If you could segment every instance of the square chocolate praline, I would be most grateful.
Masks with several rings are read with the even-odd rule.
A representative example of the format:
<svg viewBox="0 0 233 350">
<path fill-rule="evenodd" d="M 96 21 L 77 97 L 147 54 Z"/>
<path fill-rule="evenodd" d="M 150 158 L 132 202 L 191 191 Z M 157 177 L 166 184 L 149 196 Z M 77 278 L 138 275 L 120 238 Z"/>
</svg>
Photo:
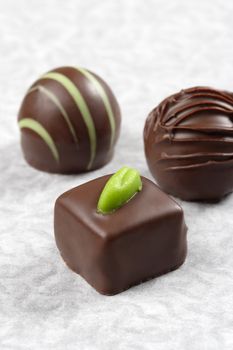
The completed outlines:
<svg viewBox="0 0 233 350">
<path fill-rule="evenodd" d="M 142 176 L 142 190 L 138 193 L 127 203 L 111 214 L 103 215 L 96 212 L 98 199 L 110 175 L 101 177 L 65 192 L 57 200 L 55 206 L 55 236 L 57 245 L 63 258 L 69 267 L 81 276 L 100 293 L 108 295 L 116 294 L 134 285 L 178 268 L 185 260 L 187 250 L 186 237 L 186 227 L 181 207 L 172 199 L 163 192 L 151 181 Z"/>
</svg>

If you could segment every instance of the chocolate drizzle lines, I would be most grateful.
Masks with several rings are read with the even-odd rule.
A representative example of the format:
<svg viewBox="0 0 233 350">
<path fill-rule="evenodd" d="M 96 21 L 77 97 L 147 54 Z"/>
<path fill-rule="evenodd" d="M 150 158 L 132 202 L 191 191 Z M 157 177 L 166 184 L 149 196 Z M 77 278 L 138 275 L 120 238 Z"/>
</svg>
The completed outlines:
<svg viewBox="0 0 233 350">
<path fill-rule="evenodd" d="M 160 137 L 155 137 L 155 143 L 167 142 L 172 143 L 172 147 L 169 147 L 169 153 L 162 152 L 157 162 L 165 163 L 164 170 L 169 171 L 199 167 L 207 165 L 233 162 L 233 94 L 224 91 L 220 91 L 206 87 L 197 87 L 184 90 L 166 99 L 156 108 L 152 111 L 150 121 L 154 125 L 153 130 L 155 133 L 159 127 L 161 130 Z M 208 147 L 213 148 L 213 151 L 203 149 L 203 152 L 189 152 L 193 148 L 187 149 L 187 154 L 182 154 L 186 151 L 177 152 L 177 147 L 185 147 L 185 145 L 200 142 L 208 143 Z"/>
</svg>

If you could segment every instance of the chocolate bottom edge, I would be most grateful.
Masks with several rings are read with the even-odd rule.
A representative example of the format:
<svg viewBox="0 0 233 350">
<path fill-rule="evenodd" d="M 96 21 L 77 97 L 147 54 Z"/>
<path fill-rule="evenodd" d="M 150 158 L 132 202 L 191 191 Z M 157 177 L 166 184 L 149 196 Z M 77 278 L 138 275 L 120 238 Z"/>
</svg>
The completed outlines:
<svg viewBox="0 0 233 350">
<path fill-rule="evenodd" d="M 186 259 L 187 254 L 187 252 L 182 260 L 182 261 L 171 267 L 170 268 L 160 272 L 161 273 L 154 274 L 151 276 L 128 285 L 128 286 L 122 289 L 109 293 L 105 291 L 100 291 L 102 290 L 97 289 L 85 278 L 73 268 L 69 265 L 62 255 L 61 255 L 63 260 L 69 269 L 80 276 L 92 287 L 99 293 L 103 295 L 109 296 L 113 296 L 121 293 L 133 287 L 141 284 L 151 280 L 155 278 L 157 278 L 168 273 L 172 272 L 176 270 L 181 266 L 183 265 Z"/>
<path fill-rule="evenodd" d="M 74 167 L 74 169 L 67 169 L 65 170 L 58 167 L 48 167 L 48 168 L 42 164 L 40 164 L 37 162 L 35 162 L 24 154 L 24 159 L 28 165 L 37 170 L 42 172 L 51 173 L 49 174 L 71 175 L 87 173 L 101 168 L 108 164 L 112 159 L 114 155 L 114 151 L 109 157 L 95 165 L 90 169 L 78 169 Z"/>
</svg>

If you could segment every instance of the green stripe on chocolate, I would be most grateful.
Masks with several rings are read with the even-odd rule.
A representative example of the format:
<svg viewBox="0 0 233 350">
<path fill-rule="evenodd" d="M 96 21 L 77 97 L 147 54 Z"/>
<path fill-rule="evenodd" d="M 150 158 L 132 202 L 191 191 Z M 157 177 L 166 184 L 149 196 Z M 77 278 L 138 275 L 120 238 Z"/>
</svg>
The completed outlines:
<svg viewBox="0 0 233 350">
<path fill-rule="evenodd" d="M 85 69 L 83 68 L 76 67 L 76 69 L 84 75 L 88 80 L 92 82 L 101 98 L 106 110 L 108 117 L 110 125 L 111 131 L 111 137 L 110 146 L 112 146 L 114 141 L 115 135 L 115 120 L 111 105 L 108 97 L 105 90 L 101 84 L 95 77 L 95 76 Z"/>
<path fill-rule="evenodd" d="M 92 117 L 88 107 L 84 99 L 76 85 L 68 78 L 64 75 L 60 73 L 54 72 L 50 72 L 41 77 L 41 79 L 51 79 L 56 81 L 60 83 L 67 91 L 70 94 L 81 113 L 87 128 L 90 142 L 90 159 L 87 167 L 88 171 L 91 167 L 93 163 L 96 153 L 96 132 Z"/>
<path fill-rule="evenodd" d="M 27 128 L 33 131 L 39 135 L 47 145 L 50 149 L 56 161 L 59 162 L 59 154 L 55 144 L 52 138 L 45 128 L 38 122 L 36 120 L 29 118 L 24 118 L 19 121 L 19 126 L 22 130 L 22 128 Z"/>
<path fill-rule="evenodd" d="M 43 86 L 41 85 L 37 85 L 33 87 L 28 91 L 28 94 L 32 92 L 37 90 L 44 94 L 56 105 L 63 117 L 70 131 L 75 142 L 76 143 L 78 143 L 78 139 L 74 128 L 66 111 L 62 105 L 60 101 L 55 94 L 54 94 L 49 90 Z"/>
</svg>

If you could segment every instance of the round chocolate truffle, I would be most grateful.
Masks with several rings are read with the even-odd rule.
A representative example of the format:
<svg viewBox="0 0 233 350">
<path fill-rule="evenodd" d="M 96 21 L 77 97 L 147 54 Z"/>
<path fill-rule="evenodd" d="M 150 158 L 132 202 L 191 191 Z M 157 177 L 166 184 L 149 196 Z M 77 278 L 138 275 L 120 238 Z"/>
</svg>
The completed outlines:
<svg viewBox="0 0 233 350">
<path fill-rule="evenodd" d="M 112 158 L 115 144 L 118 139 L 121 119 L 119 106 L 113 93 L 107 84 L 97 75 L 83 68 L 63 67 L 52 70 L 45 74 L 36 81 L 27 92 L 20 109 L 18 119 L 21 135 L 21 144 L 25 158 L 30 165 L 40 170 L 55 173 L 78 173 L 99 168 L 105 164 Z"/>
<path fill-rule="evenodd" d="M 168 193 L 186 200 L 200 200 L 209 201 L 218 200 L 233 190 L 233 94 L 226 91 L 221 91 L 207 87 L 196 87 L 183 90 L 163 100 L 149 115 L 146 121 L 144 131 L 144 143 L 147 162 L 151 172 L 160 186 Z"/>
</svg>

